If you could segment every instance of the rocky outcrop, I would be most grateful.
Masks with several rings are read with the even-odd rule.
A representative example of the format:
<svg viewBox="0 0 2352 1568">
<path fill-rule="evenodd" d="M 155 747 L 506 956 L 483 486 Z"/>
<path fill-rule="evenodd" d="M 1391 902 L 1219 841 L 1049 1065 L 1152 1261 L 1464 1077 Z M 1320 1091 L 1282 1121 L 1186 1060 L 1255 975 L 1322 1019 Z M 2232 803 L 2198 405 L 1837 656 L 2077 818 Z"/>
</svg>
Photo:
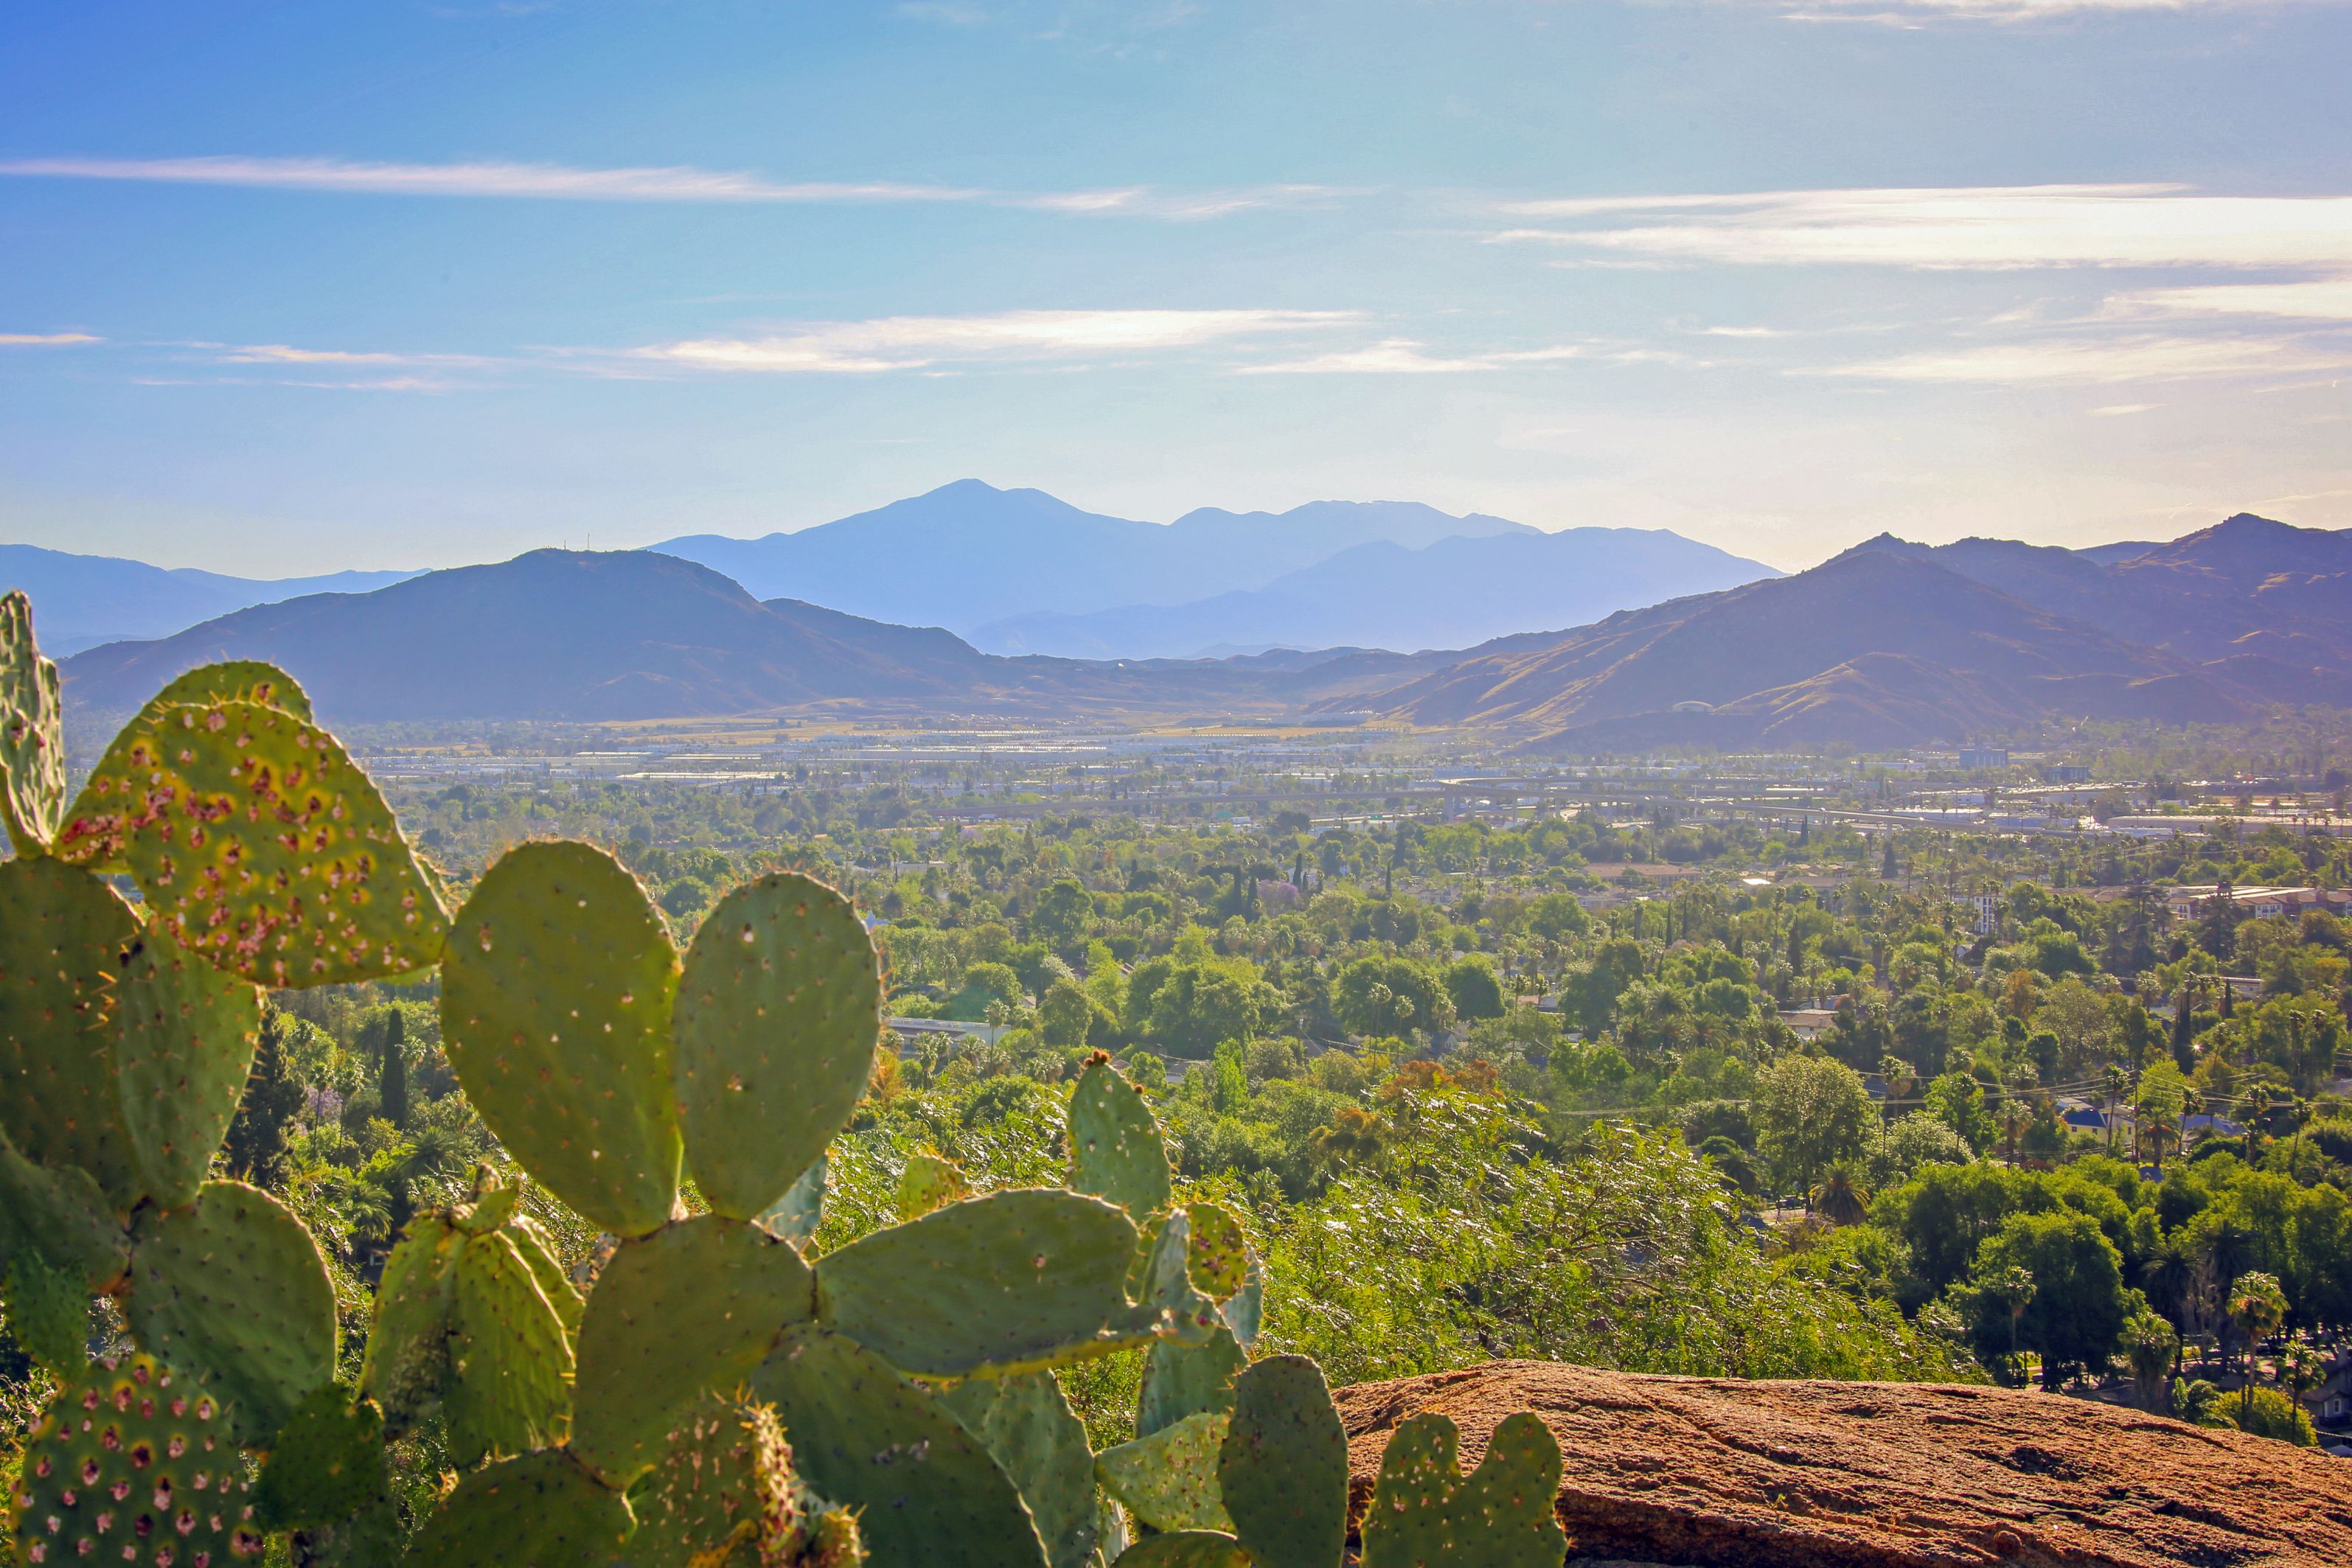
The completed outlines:
<svg viewBox="0 0 2352 1568">
<path fill-rule="evenodd" d="M 1559 1437 L 1566 1464 L 1556 1511 L 1570 1542 L 1570 1557 L 1718 1568 L 1941 1568 L 2011 1563 L 2029 1568 L 2338 1568 L 2352 1562 L 2352 1463 L 2278 1442 L 2042 1394 L 1959 1385 L 1744 1381 L 1627 1375 L 1550 1363 L 1502 1362 L 1470 1370 L 1341 1389 L 1336 1397 L 1351 1440 L 1351 1503 L 1361 1512 L 1392 1428 L 1421 1410 L 1444 1412 L 1461 1427 L 1464 1469 L 1479 1458 L 1496 1422 L 1514 1410 L 1535 1410 Z"/>
</svg>

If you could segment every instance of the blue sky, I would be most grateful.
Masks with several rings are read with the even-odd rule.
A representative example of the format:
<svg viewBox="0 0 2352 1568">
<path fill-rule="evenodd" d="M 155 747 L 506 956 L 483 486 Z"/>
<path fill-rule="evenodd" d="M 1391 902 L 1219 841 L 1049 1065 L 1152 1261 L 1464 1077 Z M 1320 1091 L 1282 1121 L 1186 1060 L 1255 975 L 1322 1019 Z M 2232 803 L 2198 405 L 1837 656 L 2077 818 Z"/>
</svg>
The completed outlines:
<svg viewBox="0 0 2352 1568">
<path fill-rule="evenodd" d="M 1279 508 L 1314 498 L 1412 498 L 1538 524 L 1664 526 L 1792 569 L 1884 528 L 1931 541 L 1985 532 L 2065 544 L 2174 535 L 2242 508 L 2315 526 L 2352 526 L 2352 12 L 2342 0 L 976 0 L 884 5 L 723 0 L 89 5 L 19 8 L 0 61 L 0 538 L 265 575 L 490 559 L 548 542 L 621 547 L 695 530 L 750 534 L 819 522 L 969 475 L 1155 520 L 1202 505 Z"/>
</svg>

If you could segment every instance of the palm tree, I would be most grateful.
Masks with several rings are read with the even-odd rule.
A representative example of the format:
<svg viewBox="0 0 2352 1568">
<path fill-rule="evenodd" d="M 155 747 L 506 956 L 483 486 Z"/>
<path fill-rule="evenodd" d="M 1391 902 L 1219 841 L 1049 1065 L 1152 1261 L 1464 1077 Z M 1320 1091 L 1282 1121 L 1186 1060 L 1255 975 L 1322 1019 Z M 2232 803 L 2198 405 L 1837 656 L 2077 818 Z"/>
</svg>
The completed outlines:
<svg viewBox="0 0 2352 1568">
<path fill-rule="evenodd" d="M 2250 1271 L 2238 1277 L 2231 1288 L 2226 1309 L 2231 1322 L 2247 1339 L 2246 1371 L 2242 1395 L 2242 1418 L 2250 1414 L 2257 1368 L 2254 1353 L 2260 1342 L 2276 1331 L 2284 1320 L 2287 1305 L 2277 1279 L 2264 1272 Z"/>
<path fill-rule="evenodd" d="M 2169 1414 L 2170 1408 L 2169 1379 L 2179 1342 L 2170 1322 L 2154 1312 L 2142 1311 L 2126 1324 L 2124 1339 L 2133 1373 L 2135 1401 L 2153 1414 Z"/>
<path fill-rule="evenodd" d="M 1811 1196 L 1813 1208 L 1834 1226 L 1847 1226 L 1861 1223 L 1868 1215 L 1867 1195 L 1855 1187 L 1848 1172 L 1841 1166 L 1832 1170 Z"/>
</svg>

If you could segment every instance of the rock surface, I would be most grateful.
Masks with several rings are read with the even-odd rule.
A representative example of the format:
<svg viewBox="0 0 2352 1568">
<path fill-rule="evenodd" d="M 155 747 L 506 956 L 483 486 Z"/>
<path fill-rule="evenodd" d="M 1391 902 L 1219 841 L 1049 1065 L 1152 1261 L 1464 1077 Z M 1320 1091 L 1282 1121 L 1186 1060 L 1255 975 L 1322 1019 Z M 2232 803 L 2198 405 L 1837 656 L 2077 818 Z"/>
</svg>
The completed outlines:
<svg viewBox="0 0 2352 1568">
<path fill-rule="evenodd" d="M 1336 1398 L 1350 1438 L 1352 1509 L 1365 1508 L 1390 1432 L 1423 1409 L 1445 1413 L 1461 1427 L 1464 1469 L 1480 1458 L 1496 1423 L 1516 1409 L 1536 1410 L 1559 1439 L 1566 1466 L 1556 1511 L 1570 1538 L 1570 1560 L 1614 1559 L 1706 1568 L 1946 1568 L 2009 1563 L 2030 1568 L 2338 1568 L 2352 1562 L 2352 1462 L 2262 1438 L 2040 1394 L 1970 1386 L 1727 1380 L 1629 1375 L 1548 1363 L 1502 1362 L 1470 1370 L 1341 1389 Z"/>
</svg>

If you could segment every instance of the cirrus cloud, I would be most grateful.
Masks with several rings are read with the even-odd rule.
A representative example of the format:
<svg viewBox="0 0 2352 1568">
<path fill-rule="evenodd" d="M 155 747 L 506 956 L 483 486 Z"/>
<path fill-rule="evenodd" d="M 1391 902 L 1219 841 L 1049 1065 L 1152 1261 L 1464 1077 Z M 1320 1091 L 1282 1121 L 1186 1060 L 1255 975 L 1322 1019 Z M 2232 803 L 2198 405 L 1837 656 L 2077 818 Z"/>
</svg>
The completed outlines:
<svg viewBox="0 0 2352 1568">
<path fill-rule="evenodd" d="M 690 339 L 635 350 L 629 358 L 688 369 L 773 372 L 867 373 L 919 369 L 948 361 L 1042 359 L 1176 350 L 1339 324 L 1359 319 L 1355 311 L 1143 308 L 1139 309 L 1034 309 L 961 316 L 903 316 L 856 321 L 811 323 L 761 337 Z"/>
</svg>

